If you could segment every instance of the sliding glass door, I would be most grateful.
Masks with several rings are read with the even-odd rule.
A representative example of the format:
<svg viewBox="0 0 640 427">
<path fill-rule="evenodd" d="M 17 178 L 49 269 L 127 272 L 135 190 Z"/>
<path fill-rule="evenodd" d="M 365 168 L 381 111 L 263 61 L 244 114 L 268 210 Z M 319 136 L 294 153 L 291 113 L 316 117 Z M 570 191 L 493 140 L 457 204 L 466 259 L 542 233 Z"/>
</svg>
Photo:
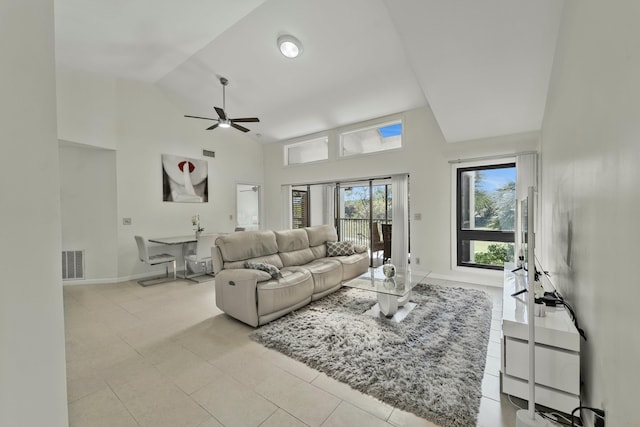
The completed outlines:
<svg viewBox="0 0 640 427">
<path fill-rule="evenodd" d="M 289 186 L 289 211 L 291 215 L 291 227 L 296 228 L 322 224 L 334 224 L 337 230 L 339 241 L 351 241 L 355 244 L 367 246 L 371 252 L 372 267 L 391 259 L 391 246 L 393 223 L 393 187 L 392 178 L 386 177 L 339 182 Z M 398 253 L 407 251 L 409 213 L 407 200 L 397 214 L 402 216 L 401 235 L 396 237 L 404 242 L 397 247 L 402 248 Z M 406 190 L 401 194 L 407 194 Z M 406 232 L 407 237 L 403 238 Z"/>
<path fill-rule="evenodd" d="M 338 215 L 336 221 L 340 241 L 352 241 L 356 244 L 368 246 L 371 250 L 372 265 L 381 263 L 384 258 L 383 224 L 391 224 L 392 212 L 391 204 L 392 198 L 390 179 L 372 179 L 354 182 L 338 184 L 336 194 L 338 195 L 336 203 Z"/>
</svg>

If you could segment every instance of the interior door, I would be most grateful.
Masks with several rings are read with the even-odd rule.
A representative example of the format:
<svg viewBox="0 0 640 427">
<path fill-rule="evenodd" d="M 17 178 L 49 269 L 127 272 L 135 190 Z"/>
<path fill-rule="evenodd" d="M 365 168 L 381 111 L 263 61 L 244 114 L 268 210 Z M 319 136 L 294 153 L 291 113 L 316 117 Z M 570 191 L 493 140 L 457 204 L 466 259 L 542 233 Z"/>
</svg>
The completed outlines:
<svg viewBox="0 0 640 427">
<path fill-rule="evenodd" d="M 261 218 L 260 205 L 261 186 L 257 184 L 237 184 L 236 195 L 236 200 L 237 204 L 236 211 L 236 228 L 240 228 L 246 230 L 255 230 L 260 229 Z"/>
</svg>

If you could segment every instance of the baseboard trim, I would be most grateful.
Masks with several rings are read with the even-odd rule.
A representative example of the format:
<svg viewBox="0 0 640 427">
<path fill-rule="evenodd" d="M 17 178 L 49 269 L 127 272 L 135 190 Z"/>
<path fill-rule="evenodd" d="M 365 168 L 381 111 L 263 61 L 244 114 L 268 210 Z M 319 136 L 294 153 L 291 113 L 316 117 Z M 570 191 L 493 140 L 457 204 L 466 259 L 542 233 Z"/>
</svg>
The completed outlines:
<svg viewBox="0 0 640 427">
<path fill-rule="evenodd" d="M 475 277 L 469 277 L 469 275 L 446 274 L 436 273 L 431 273 L 428 278 L 429 279 L 444 280 L 460 282 L 478 285 L 489 286 L 493 287 L 502 288 L 504 283 L 498 282 L 489 278 Z"/>
<path fill-rule="evenodd" d="M 158 272 L 153 272 L 149 273 L 144 273 L 112 278 L 104 278 L 82 279 L 66 280 L 62 282 L 64 286 L 89 285 L 96 285 L 120 283 L 152 278 L 158 276 Z M 469 277 L 469 274 L 460 275 L 454 273 L 452 274 L 430 273 L 427 279 L 455 281 L 458 282 L 502 288 L 502 282 L 496 282 L 488 278 L 476 277 Z M 425 274 L 427 272 L 414 269 L 412 273 L 416 275 Z"/>
<path fill-rule="evenodd" d="M 143 273 L 121 277 L 109 278 L 97 278 L 87 279 L 67 280 L 63 281 L 63 286 L 90 285 L 95 285 L 110 284 L 121 283 L 129 281 L 135 281 L 143 279 L 153 278 L 158 276 L 157 272 L 152 272 L 150 273 Z"/>
<path fill-rule="evenodd" d="M 63 280 L 62 282 L 63 286 L 89 285 L 104 284 L 111 284 L 116 283 L 127 280 L 121 280 L 118 278 L 103 278 L 101 279 L 83 279 Z"/>
</svg>

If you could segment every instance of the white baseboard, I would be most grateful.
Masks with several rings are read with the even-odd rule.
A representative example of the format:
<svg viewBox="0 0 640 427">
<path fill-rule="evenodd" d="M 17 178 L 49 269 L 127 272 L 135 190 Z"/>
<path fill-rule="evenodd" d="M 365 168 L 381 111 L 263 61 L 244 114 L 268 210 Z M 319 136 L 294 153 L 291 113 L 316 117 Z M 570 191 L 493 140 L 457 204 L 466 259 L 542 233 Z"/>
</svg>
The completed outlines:
<svg viewBox="0 0 640 427">
<path fill-rule="evenodd" d="M 432 273 L 429 275 L 428 279 L 444 280 L 460 282 L 473 284 L 478 285 L 488 286 L 502 288 L 504 283 L 500 282 L 497 282 L 492 278 L 475 276 L 471 277 L 468 275 L 459 275 L 454 272 L 450 274 Z"/>
<path fill-rule="evenodd" d="M 119 283 L 130 281 L 134 281 L 156 277 L 159 275 L 156 271 L 151 273 L 140 273 L 121 277 L 109 278 L 80 279 L 68 280 L 63 280 L 63 286 L 88 285 L 110 284 Z M 453 281 L 502 288 L 502 281 L 496 282 L 492 277 L 472 276 L 468 274 L 456 274 L 455 271 L 450 273 L 430 273 L 427 280 L 429 279 Z M 427 274 L 427 271 L 421 271 L 414 268 L 411 275 Z"/>
<path fill-rule="evenodd" d="M 148 273 L 141 273 L 122 277 L 108 278 L 79 279 L 67 280 L 63 280 L 63 286 L 88 285 L 113 284 L 116 283 L 121 283 L 129 281 L 134 281 L 156 277 L 158 276 L 158 272 L 153 273 L 146 272 Z"/>
</svg>

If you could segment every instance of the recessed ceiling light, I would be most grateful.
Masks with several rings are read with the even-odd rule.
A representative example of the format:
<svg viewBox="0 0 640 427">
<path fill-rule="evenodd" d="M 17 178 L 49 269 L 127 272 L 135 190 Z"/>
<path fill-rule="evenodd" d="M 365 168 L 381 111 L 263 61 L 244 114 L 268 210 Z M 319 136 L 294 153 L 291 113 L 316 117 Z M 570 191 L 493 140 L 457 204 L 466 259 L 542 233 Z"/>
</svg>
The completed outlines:
<svg viewBox="0 0 640 427">
<path fill-rule="evenodd" d="M 290 58 L 295 58 L 302 54 L 303 48 L 301 42 L 296 38 L 290 35 L 283 35 L 277 38 L 277 43 L 280 51 L 285 57 Z"/>
</svg>

